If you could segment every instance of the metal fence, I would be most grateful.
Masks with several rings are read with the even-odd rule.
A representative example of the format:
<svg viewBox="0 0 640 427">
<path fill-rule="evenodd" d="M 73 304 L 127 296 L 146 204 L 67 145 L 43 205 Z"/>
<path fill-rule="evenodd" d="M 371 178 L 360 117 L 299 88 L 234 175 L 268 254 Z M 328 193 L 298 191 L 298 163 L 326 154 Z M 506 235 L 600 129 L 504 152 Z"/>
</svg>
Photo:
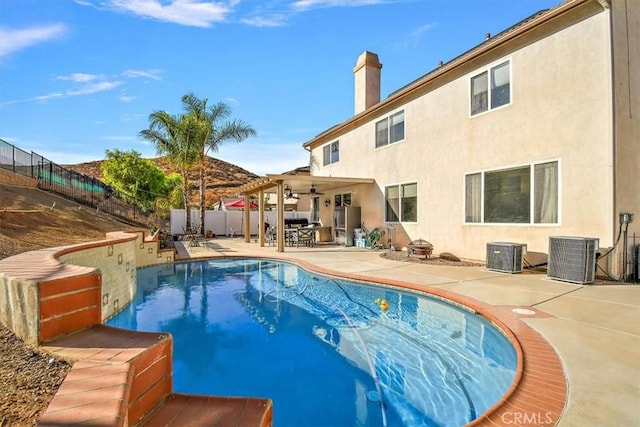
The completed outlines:
<svg viewBox="0 0 640 427">
<path fill-rule="evenodd" d="M 149 224 L 153 213 L 144 211 L 137 206 L 125 202 L 116 191 L 99 180 L 63 167 L 34 152 L 29 153 L 5 141 L 0 138 L 0 167 L 15 173 L 37 179 L 39 189 L 59 194 L 82 204 L 118 217 L 125 220 L 139 224 Z"/>
</svg>

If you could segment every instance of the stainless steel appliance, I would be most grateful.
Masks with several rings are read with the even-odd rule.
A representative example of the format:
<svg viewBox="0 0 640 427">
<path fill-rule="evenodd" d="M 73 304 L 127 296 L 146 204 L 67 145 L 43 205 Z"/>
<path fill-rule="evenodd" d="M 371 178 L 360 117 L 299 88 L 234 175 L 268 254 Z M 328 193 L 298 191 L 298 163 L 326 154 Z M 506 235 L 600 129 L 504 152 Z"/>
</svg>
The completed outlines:
<svg viewBox="0 0 640 427">
<path fill-rule="evenodd" d="M 335 241 L 337 245 L 354 246 L 354 230 L 361 227 L 361 207 L 343 206 L 336 206 L 334 210 L 334 223 Z"/>
</svg>

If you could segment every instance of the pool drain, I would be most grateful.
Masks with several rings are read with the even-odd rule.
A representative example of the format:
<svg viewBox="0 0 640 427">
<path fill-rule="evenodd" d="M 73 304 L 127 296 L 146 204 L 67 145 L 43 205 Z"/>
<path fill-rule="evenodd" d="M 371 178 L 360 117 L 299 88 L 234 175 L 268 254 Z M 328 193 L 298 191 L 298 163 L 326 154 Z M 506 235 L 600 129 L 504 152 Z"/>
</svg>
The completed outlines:
<svg viewBox="0 0 640 427">
<path fill-rule="evenodd" d="M 374 390 L 369 390 L 366 394 L 367 400 L 374 403 L 379 403 L 380 401 L 380 397 L 378 392 Z"/>
</svg>

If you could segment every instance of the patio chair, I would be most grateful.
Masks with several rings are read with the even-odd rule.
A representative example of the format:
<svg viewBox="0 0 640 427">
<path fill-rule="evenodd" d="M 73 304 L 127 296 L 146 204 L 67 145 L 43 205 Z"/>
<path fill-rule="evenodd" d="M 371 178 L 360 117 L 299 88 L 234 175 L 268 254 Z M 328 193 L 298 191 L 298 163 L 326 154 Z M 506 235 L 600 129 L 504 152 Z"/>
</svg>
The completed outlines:
<svg viewBox="0 0 640 427">
<path fill-rule="evenodd" d="M 300 227 L 294 235 L 296 247 L 304 246 L 308 246 L 312 247 L 315 246 L 315 231 L 314 227 Z"/>
<path fill-rule="evenodd" d="M 183 230 L 189 241 L 188 243 L 188 247 L 200 247 L 199 238 L 197 231 L 193 229 L 187 230 L 183 227 Z"/>
<path fill-rule="evenodd" d="M 277 228 L 275 227 L 268 227 L 265 234 L 265 239 L 266 243 L 270 246 L 275 246 L 277 242 Z"/>
</svg>

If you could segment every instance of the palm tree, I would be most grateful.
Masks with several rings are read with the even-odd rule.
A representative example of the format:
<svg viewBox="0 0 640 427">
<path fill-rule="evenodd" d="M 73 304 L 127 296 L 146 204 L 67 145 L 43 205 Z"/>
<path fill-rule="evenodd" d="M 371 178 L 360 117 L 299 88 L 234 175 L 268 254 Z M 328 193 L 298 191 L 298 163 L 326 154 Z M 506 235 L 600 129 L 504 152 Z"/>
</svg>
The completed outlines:
<svg viewBox="0 0 640 427">
<path fill-rule="evenodd" d="M 168 162 L 177 168 L 182 179 L 182 193 L 185 209 L 185 222 L 187 230 L 191 229 L 189 199 L 190 195 L 188 173 L 192 169 L 199 159 L 199 147 L 197 139 L 197 122 L 194 117 L 187 115 L 176 116 L 163 111 L 157 111 L 149 114 L 149 128 L 139 132 L 140 136 L 154 144 L 158 154 L 165 156 Z"/>
<path fill-rule="evenodd" d="M 195 138 L 198 148 L 197 160 L 200 162 L 199 179 L 200 213 L 200 231 L 204 234 L 206 180 L 205 175 L 207 153 L 212 152 L 217 152 L 220 145 L 226 141 L 241 142 L 251 136 L 256 136 L 256 132 L 249 124 L 237 119 L 225 121 L 231 114 L 231 107 L 220 101 L 207 109 L 208 98 L 199 99 L 192 92 L 183 96 L 182 100 L 186 113 L 198 123 L 194 125 L 193 131 L 197 134 Z"/>
</svg>

